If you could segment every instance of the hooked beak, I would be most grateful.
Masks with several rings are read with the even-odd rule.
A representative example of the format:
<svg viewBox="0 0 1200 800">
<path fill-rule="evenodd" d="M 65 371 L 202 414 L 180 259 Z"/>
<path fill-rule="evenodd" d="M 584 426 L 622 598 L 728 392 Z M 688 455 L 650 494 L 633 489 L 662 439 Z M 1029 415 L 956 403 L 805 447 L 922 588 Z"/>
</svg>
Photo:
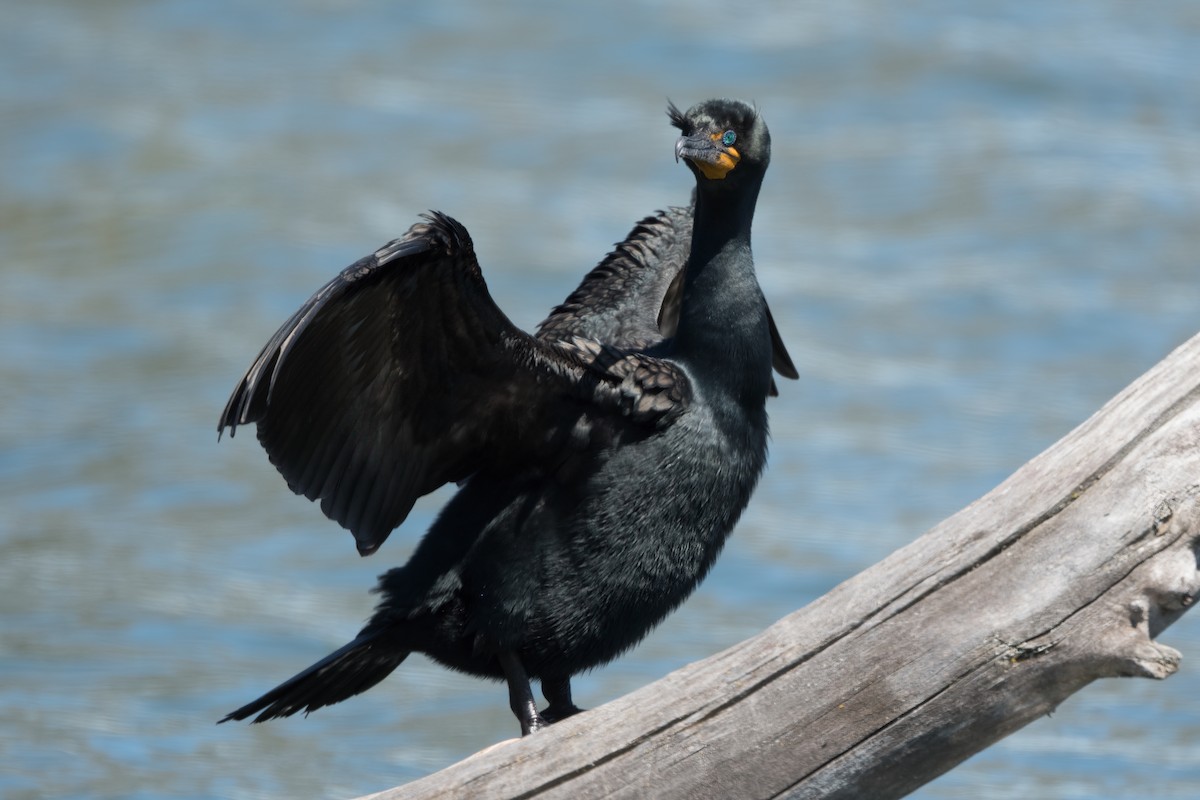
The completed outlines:
<svg viewBox="0 0 1200 800">
<path fill-rule="evenodd" d="M 676 162 L 682 157 L 693 163 L 706 178 L 716 180 L 724 179 L 730 170 L 734 168 L 740 159 L 740 155 L 736 149 L 719 144 L 719 134 L 715 137 L 704 134 L 696 134 L 689 136 L 681 136 L 677 141 L 675 147 Z"/>
<path fill-rule="evenodd" d="M 680 136 L 675 145 L 675 158 L 677 162 L 682 157 L 695 161 L 701 161 L 713 164 L 719 151 L 714 140 L 702 134 L 698 134 L 690 136 Z"/>
</svg>

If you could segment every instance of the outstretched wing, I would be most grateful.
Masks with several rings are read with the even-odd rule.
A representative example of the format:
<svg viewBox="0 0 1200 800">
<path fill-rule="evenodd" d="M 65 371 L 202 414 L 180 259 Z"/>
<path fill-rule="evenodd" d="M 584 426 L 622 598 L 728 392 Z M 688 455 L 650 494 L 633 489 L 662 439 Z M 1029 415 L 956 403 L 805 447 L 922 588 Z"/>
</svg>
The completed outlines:
<svg viewBox="0 0 1200 800">
<path fill-rule="evenodd" d="M 538 326 L 537 335 L 543 339 L 559 339 L 582 335 L 620 347 L 646 347 L 665 338 L 659 322 L 670 287 L 680 277 L 690 251 L 693 208 L 672 207 L 640 220 L 624 240 L 587 274 L 579 286 Z M 677 307 L 679 293 L 677 289 L 674 302 Z"/>
<path fill-rule="evenodd" d="M 690 207 L 672 207 L 640 220 L 623 241 L 586 275 L 579 287 L 538 326 L 537 336 L 545 341 L 578 336 L 593 338 L 617 347 L 644 349 L 674 335 L 679 316 L 684 270 L 690 253 L 694 208 Z M 787 351 L 768 306 L 767 311 L 772 343 L 773 367 L 783 377 L 797 379 L 798 373 Z M 771 395 L 778 393 L 772 381 Z"/>
<path fill-rule="evenodd" d="M 403 236 L 347 268 L 317 292 L 272 336 L 236 387 L 219 419 L 218 432 L 254 422 L 260 442 L 293 491 L 320 502 L 324 513 L 354 533 L 360 553 L 372 553 L 406 517 L 417 497 L 482 470 L 505 470 L 540 464 L 549 449 L 591 430 L 595 418 L 621 420 L 646 428 L 661 424 L 685 406 L 691 394 L 684 375 L 668 363 L 602 346 L 583 337 L 544 343 L 517 329 L 489 297 L 467 230 L 447 216 L 433 213 Z"/>
</svg>

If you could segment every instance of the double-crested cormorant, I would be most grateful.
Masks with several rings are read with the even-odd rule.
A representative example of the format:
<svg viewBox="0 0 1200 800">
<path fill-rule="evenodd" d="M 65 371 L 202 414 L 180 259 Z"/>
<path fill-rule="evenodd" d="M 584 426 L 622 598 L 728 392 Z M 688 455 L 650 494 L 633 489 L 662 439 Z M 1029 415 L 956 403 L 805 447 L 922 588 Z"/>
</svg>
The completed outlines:
<svg viewBox="0 0 1200 800">
<path fill-rule="evenodd" d="M 348 644 L 224 719 L 285 717 L 341 701 L 376 685 L 415 650 L 455 670 L 508 681 L 510 704 L 524 735 L 578 711 L 571 700 L 570 676 L 608 661 L 635 644 L 688 596 L 710 568 L 759 480 L 767 450 L 766 396 L 773 389 L 772 364 L 786 377 L 796 377 L 755 278 L 750 246 L 751 221 L 771 149 L 768 129 L 753 107 L 734 100 L 712 100 L 668 115 L 682 133 L 675 150 L 697 177 L 693 211 L 675 208 L 644 220 L 530 336 L 513 326 L 488 294 L 466 229 L 437 212 L 382 249 L 352 265 L 313 295 L 271 338 L 230 397 L 217 430 L 255 422 L 259 440 L 292 489 L 320 502 L 323 512 L 353 532 L 361 554 L 371 554 L 407 515 L 416 498 L 452 481 L 461 484 L 408 561 L 380 577 L 381 602 L 365 628 Z M 528 681 L 538 677 L 550 706 L 539 713 Z"/>
</svg>

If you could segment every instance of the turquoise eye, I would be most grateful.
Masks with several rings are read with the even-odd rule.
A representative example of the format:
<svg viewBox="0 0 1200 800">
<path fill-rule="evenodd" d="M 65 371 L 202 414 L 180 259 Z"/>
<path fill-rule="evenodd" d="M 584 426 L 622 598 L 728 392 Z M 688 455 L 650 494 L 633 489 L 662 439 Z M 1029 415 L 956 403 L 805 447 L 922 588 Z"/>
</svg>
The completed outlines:
<svg viewBox="0 0 1200 800">
<path fill-rule="evenodd" d="M 735 132 L 731 130 L 727 130 L 723 135 L 721 140 L 723 145 L 727 147 L 732 146 L 735 142 L 737 137 Z"/>
</svg>

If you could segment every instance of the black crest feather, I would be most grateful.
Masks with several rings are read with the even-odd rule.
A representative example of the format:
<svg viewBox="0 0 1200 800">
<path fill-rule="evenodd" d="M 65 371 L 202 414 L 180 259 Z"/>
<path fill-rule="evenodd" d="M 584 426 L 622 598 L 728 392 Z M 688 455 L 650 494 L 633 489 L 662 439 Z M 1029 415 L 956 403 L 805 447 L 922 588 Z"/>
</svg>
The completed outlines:
<svg viewBox="0 0 1200 800">
<path fill-rule="evenodd" d="M 686 132 L 687 128 L 690 127 L 684 112 L 680 111 L 673 102 L 669 100 L 668 103 L 667 114 L 672 125 L 681 131 Z"/>
</svg>

